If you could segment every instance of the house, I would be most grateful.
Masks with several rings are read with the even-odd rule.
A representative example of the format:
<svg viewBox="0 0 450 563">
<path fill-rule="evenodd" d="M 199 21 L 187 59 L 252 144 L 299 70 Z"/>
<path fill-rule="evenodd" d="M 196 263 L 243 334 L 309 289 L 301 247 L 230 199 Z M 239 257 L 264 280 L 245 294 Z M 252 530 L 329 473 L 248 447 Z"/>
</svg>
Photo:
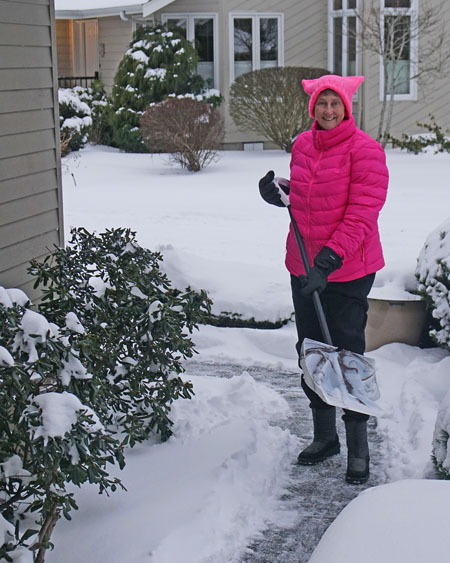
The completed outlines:
<svg viewBox="0 0 450 563">
<path fill-rule="evenodd" d="M 380 37 L 384 41 L 389 23 L 395 21 L 402 25 L 404 40 L 395 68 L 388 71 L 387 82 L 395 72 L 404 78 L 394 88 L 395 107 L 392 120 L 391 134 L 398 137 L 403 133 L 418 133 L 417 120 L 429 122 L 429 114 L 434 114 L 442 127 L 450 127 L 450 113 L 441 111 L 448 97 L 449 71 L 422 81 L 415 75 L 418 68 L 425 68 L 420 59 L 429 47 L 424 41 L 438 37 L 442 26 L 444 30 L 450 27 L 450 3 L 442 3 L 438 0 L 426 0 L 438 18 L 438 23 L 417 34 L 417 18 L 425 15 L 426 7 L 423 0 L 280 0 L 276 2 L 264 0 L 56 0 L 58 67 L 60 76 L 99 76 L 107 90 L 111 89 L 116 69 L 132 38 L 133 30 L 147 22 L 165 22 L 170 26 L 175 26 L 189 39 L 195 42 L 201 57 L 199 70 L 225 97 L 226 148 L 254 148 L 265 139 L 255 133 L 238 131 L 228 114 L 229 88 L 236 76 L 250 70 L 285 65 L 322 67 L 339 74 L 364 74 L 366 79 L 355 100 L 355 115 L 360 126 L 373 136 L 377 136 L 385 77 L 380 57 L 354 38 L 362 36 L 362 23 L 356 14 L 366 14 L 373 7 L 382 29 Z"/>
<path fill-rule="evenodd" d="M 19 287 L 32 298 L 35 294 L 26 272 L 30 259 L 44 257 L 53 246 L 63 244 L 63 223 L 60 166 L 58 110 L 57 97 L 56 44 L 53 0 L 0 0 L 0 285 L 7 287 Z"/>
</svg>

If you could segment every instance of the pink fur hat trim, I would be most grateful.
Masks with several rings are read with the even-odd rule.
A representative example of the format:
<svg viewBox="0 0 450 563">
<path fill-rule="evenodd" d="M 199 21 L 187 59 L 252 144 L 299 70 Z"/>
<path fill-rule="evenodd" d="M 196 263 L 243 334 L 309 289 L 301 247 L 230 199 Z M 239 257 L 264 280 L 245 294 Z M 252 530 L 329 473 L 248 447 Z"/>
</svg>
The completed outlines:
<svg viewBox="0 0 450 563">
<path fill-rule="evenodd" d="M 321 92 L 327 89 L 333 90 L 338 93 L 342 100 L 346 109 L 346 116 L 349 117 L 352 115 L 352 98 L 357 89 L 364 80 L 364 76 L 345 76 L 345 77 L 329 74 L 331 75 L 324 75 L 316 79 L 306 80 L 307 79 L 302 80 L 303 87 L 306 93 L 311 96 L 309 104 L 309 113 L 314 119 L 314 109 L 317 98 Z"/>
</svg>

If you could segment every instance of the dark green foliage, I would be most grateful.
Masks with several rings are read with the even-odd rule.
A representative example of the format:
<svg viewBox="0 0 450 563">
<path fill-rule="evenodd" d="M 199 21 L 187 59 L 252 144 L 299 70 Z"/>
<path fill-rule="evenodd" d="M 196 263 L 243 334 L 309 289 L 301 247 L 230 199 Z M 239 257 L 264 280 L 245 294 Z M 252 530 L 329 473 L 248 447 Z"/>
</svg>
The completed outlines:
<svg viewBox="0 0 450 563">
<path fill-rule="evenodd" d="M 243 318 L 241 314 L 226 311 L 222 311 L 219 315 L 212 314 L 207 317 L 204 323 L 219 327 L 247 328 L 266 329 L 276 329 L 286 325 L 288 322 L 292 321 L 292 314 L 291 318 L 280 319 L 277 321 L 257 321 L 254 317 L 248 318 Z"/>
<path fill-rule="evenodd" d="M 98 80 L 93 80 L 88 88 L 77 86 L 71 89 L 59 89 L 59 99 L 61 146 L 62 157 L 72 151 L 76 151 L 83 147 L 87 141 L 96 144 L 111 145 L 112 131 L 109 121 L 110 104 L 106 96 L 102 82 Z"/>
<path fill-rule="evenodd" d="M 414 136 L 403 134 L 401 139 L 397 139 L 391 136 L 388 137 L 394 148 L 400 148 L 416 155 L 422 152 L 426 147 L 430 146 L 434 148 L 435 154 L 442 152 L 450 152 L 450 139 L 445 136 L 450 134 L 450 130 L 443 131 L 441 127 L 436 122 L 434 116 L 430 115 L 431 124 L 416 122 L 417 126 L 427 129 L 429 132 L 428 136 L 414 135 Z"/>
<path fill-rule="evenodd" d="M 4 349 L 0 361 L 0 514 L 16 528 L 15 538 L 1 548 L 0 555 L 6 559 L 6 553 L 29 547 L 36 552 L 36 561 L 43 561 L 45 551 L 50 545 L 50 535 L 61 514 L 68 518 L 70 510 L 77 507 L 72 493 L 67 490 L 67 483 L 79 485 L 87 481 L 98 485 L 100 492 L 114 489 L 121 483 L 118 479 L 110 477 L 105 469 L 108 462 L 123 465 L 122 447 L 117 439 L 97 422 L 95 413 L 69 392 L 69 386 L 62 375 L 66 362 L 78 357 L 78 351 L 70 342 L 70 329 L 49 324 L 43 316 L 23 306 L 4 303 L 4 293 L 0 305 L 0 344 Z M 65 426 L 64 435 L 60 434 L 57 425 L 48 421 L 54 409 L 60 409 L 72 418 L 72 423 Z M 22 517 L 28 514 L 28 522 L 32 521 L 32 528 L 28 529 Z M 5 350 L 10 352 L 5 361 Z"/>
<path fill-rule="evenodd" d="M 138 28 L 129 49 L 123 58 L 116 74 L 111 98 L 112 106 L 111 123 L 113 130 L 113 143 L 118 147 L 129 152 L 146 152 L 146 147 L 142 140 L 139 128 L 140 118 L 146 107 L 153 103 L 157 103 L 172 95 L 200 94 L 205 86 L 204 80 L 196 71 L 198 58 L 194 49 L 190 42 L 177 36 L 162 25 L 153 28 L 145 27 Z"/>
<path fill-rule="evenodd" d="M 109 122 L 110 118 L 111 108 L 110 102 L 106 95 L 103 84 L 100 80 L 93 80 L 90 85 L 80 96 L 81 100 L 86 102 L 89 106 L 91 111 L 92 124 L 89 131 L 89 142 L 93 144 L 111 145 L 112 139 L 112 129 Z"/>
<path fill-rule="evenodd" d="M 42 264 L 32 263 L 31 272 L 43 289 L 43 298 L 39 308 L 49 319 L 57 323 L 64 323 L 67 313 L 74 312 L 85 329 L 85 333 L 73 334 L 71 338 L 80 351 L 80 358 L 93 376 L 91 386 L 74 379 L 68 387 L 88 405 L 93 405 L 105 426 L 120 428 L 124 444 L 132 444 L 146 439 L 152 431 L 158 433 L 164 441 L 171 435 L 170 404 L 179 397 L 190 398 L 193 386 L 179 377 L 183 370 L 182 359 L 194 355 L 193 343 L 188 336 L 205 314 L 209 312 L 210 304 L 204 292 L 197 293 L 189 289 L 182 291 L 172 288 L 169 279 L 159 269 L 161 255 L 138 246 L 134 232 L 122 229 L 110 230 L 95 236 L 84 229 L 74 229 L 67 249 L 58 249 Z"/>
<path fill-rule="evenodd" d="M 305 93 L 301 84 L 302 79 L 309 79 L 316 78 L 329 73 L 326 69 L 299 67 L 277 67 L 258 70 L 241 75 L 236 79 L 231 88 L 230 113 L 237 126 L 244 131 L 257 131 L 269 139 L 286 152 L 290 152 L 294 141 L 298 134 L 310 128 L 312 122 L 308 110 L 309 97 Z"/>
<path fill-rule="evenodd" d="M 88 133 L 92 123 L 91 112 L 89 105 L 80 99 L 78 88 L 73 89 L 59 89 L 59 105 L 60 127 L 62 157 L 72 151 L 77 151 L 85 145 L 88 139 Z"/>
</svg>

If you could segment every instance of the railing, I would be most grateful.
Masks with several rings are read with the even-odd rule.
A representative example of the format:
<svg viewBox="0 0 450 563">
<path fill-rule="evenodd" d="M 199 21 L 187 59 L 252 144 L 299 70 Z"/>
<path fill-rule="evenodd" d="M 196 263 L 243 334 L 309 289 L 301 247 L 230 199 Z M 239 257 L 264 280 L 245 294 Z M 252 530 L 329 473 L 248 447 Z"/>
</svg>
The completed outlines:
<svg viewBox="0 0 450 563">
<path fill-rule="evenodd" d="M 58 84 L 59 88 L 72 88 L 75 86 L 81 86 L 87 88 L 92 80 L 99 80 L 99 73 L 95 72 L 94 76 L 58 76 Z"/>
</svg>

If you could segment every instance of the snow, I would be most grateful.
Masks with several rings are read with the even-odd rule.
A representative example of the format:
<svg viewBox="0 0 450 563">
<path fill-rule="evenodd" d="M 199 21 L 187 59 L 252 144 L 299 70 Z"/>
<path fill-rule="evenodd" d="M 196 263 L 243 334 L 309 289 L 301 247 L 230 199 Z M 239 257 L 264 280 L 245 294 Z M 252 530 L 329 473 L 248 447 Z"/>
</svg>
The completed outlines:
<svg viewBox="0 0 450 563">
<path fill-rule="evenodd" d="M 203 326 L 193 336 L 199 354 L 195 360 L 211 364 L 210 376 L 192 375 L 195 394 L 192 400 L 175 402 L 173 413 L 175 436 L 163 444 L 149 442 L 127 452 L 125 471 L 112 468 L 128 488 L 107 498 L 88 485 L 75 493 L 80 508 L 71 522 L 59 521 L 52 538 L 56 547 L 47 557 L 49 562 L 58 561 L 63 549 L 65 562 L 86 561 L 173 563 L 229 563 L 239 561 L 250 541 L 263 533 L 266 526 L 288 526 L 296 516 L 279 500 L 291 478 L 290 469 L 299 448 L 299 438 L 281 427 L 290 410 L 286 402 L 275 390 L 253 379 L 244 369 L 256 365 L 298 373 L 294 322 L 277 329 L 265 330 Z M 289 278 L 283 263 L 288 220 L 286 211 L 263 203 L 256 188 L 259 178 L 272 168 L 280 176 L 289 176 L 289 156 L 279 151 L 227 152 L 202 172 L 193 174 L 169 164 L 167 155 L 124 154 L 112 148 L 89 147 L 63 161 L 65 224 L 99 231 L 113 227 L 132 227 L 141 245 L 163 253 L 163 266 L 175 286 L 207 289 L 214 301 L 214 312 L 229 311 L 260 320 L 288 319 L 292 312 Z M 310 562 L 318 563 L 346 561 L 415 563 L 444 560 L 450 550 L 445 526 L 450 483 L 434 481 L 430 456 L 436 418 L 442 399 L 449 390 L 450 355 L 443 349 L 423 349 L 394 342 L 367 354 L 376 361 L 378 382 L 386 411 L 378 420 L 377 433 L 382 438 L 382 471 L 386 484 L 372 488 L 352 501 L 324 535 Z M 391 178 L 387 203 L 380 215 L 380 228 L 387 266 L 377 275 L 373 295 L 387 299 L 410 298 L 417 285 L 414 275 L 418 257 L 428 235 L 448 218 L 448 171 L 450 155 L 428 153 L 415 156 L 395 150 L 386 151 Z M 213 377 L 220 362 L 236 364 L 235 377 Z"/>
<path fill-rule="evenodd" d="M 48 442 L 49 438 L 62 437 L 67 433 L 71 431 L 72 427 L 77 421 L 79 411 L 85 411 L 86 416 L 91 416 L 93 424 L 82 423 L 92 432 L 102 429 L 102 426 L 94 412 L 88 407 L 82 404 L 76 396 L 70 393 L 66 392 L 59 393 L 55 392 L 49 392 L 33 397 L 33 402 L 41 411 L 41 425 L 33 427 L 33 439 L 43 438 L 45 444 Z M 29 406 L 30 411 L 35 410 L 36 406 Z"/>
<path fill-rule="evenodd" d="M 84 10 L 123 7 L 140 5 L 144 4 L 149 0 L 55 0 L 55 11 L 66 10 Z"/>
<path fill-rule="evenodd" d="M 57 329 L 56 325 L 50 324 L 44 316 L 27 308 L 20 322 L 21 333 L 17 333 L 14 343 L 14 351 L 19 350 L 23 351 L 29 355 L 27 362 L 32 364 L 38 360 L 38 354 L 36 348 L 36 344 L 45 342 L 48 336 L 52 337 L 57 334 Z"/>
<path fill-rule="evenodd" d="M 7 349 L 2 346 L 0 346 L 0 366 L 13 366 L 14 364 L 14 360 L 10 353 Z"/>
<path fill-rule="evenodd" d="M 366 490 L 346 507 L 336 521 L 330 527 L 308 563 L 358 563 L 372 561 L 376 562 L 420 563 L 446 560 L 446 556 L 450 551 L 450 539 L 447 526 L 448 505 L 450 501 L 450 483 L 446 481 L 420 480 L 403 480 Z"/>
</svg>

